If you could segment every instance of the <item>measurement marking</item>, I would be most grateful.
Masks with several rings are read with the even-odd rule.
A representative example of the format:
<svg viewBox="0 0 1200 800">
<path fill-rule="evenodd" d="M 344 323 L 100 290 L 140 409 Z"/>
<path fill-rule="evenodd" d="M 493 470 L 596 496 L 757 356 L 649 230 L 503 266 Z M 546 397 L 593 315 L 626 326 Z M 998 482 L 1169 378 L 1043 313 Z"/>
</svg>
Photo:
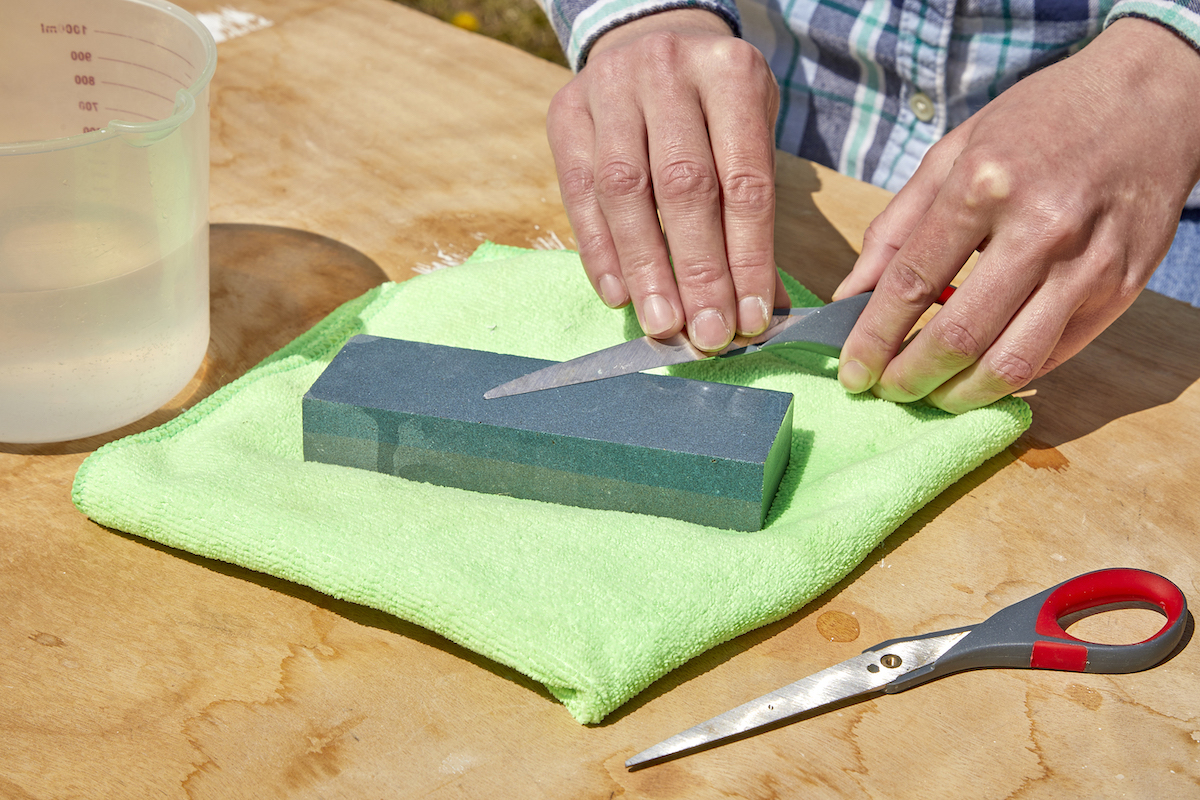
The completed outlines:
<svg viewBox="0 0 1200 800">
<path fill-rule="evenodd" d="M 195 66 L 190 61 L 181 54 L 154 41 L 141 38 L 117 32 L 97 30 L 93 33 L 117 36 L 142 42 L 164 50 L 169 53 L 177 57 L 194 70 Z"/>
<path fill-rule="evenodd" d="M 108 111 L 123 114 L 139 117 L 151 121 L 158 121 L 159 118 L 128 110 L 110 107 L 106 107 L 105 110 Z"/>
<path fill-rule="evenodd" d="M 97 60 L 101 60 L 124 64 L 145 69 L 163 76 L 179 84 L 180 88 L 187 88 L 190 84 L 180 80 L 176 77 L 160 70 L 135 62 L 101 56 L 97 56 Z"/>
<path fill-rule="evenodd" d="M 143 92 L 162 99 L 168 102 L 174 102 L 173 99 L 143 88 L 126 84 L 105 81 L 101 81 L 102 84 L 115 86 Z"/>
</svg>

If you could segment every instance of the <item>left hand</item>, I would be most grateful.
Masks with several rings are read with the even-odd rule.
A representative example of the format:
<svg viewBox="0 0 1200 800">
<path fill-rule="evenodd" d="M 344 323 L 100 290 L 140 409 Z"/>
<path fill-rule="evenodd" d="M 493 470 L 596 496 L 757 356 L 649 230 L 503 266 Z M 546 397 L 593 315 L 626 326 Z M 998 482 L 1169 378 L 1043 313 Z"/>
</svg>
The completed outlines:
<svg viewBox="0 0 1200 800">
<path fill-rule="evenodd" d="M 1020 388 L 1071 358 L 1131 305 L 1170 246 L 1186 196 L 1200 178 L 1200 54 L 1162 25 L 1140 19 L 1119 19 L 1080 52 L 1021 81 L 934 145 L 908 183 L 867 230 L 861 256 L 834 296 L 834 300 L 874 288 L 875 293 L 843 349 L 838 377 L 847 389 L 903 403 L 920 398 L 953 414 L 981 407 Z M 952 298 L 903 350 L 903 342 L 915 322 L 976 250 L 981 253 L 975 268 Z"/>
</svg>

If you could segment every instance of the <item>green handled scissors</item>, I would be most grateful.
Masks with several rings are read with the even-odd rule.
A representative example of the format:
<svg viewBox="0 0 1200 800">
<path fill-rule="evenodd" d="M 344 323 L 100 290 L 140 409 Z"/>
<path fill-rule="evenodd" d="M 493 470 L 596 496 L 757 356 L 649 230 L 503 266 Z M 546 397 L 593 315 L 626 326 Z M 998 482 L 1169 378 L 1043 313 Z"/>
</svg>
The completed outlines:
<svg viewBox="0 0 1200 800">
<path fill-rule="evenodd" d="M 1175 650 L 1185 631 L 1188 616 L 1185 596 L 1175 584 L 1158 574 L 1136 569 L 1112 568 L 1080 575 L 1001 610 L 980 624 L 934 633 L 885 641 L 846 661 L 763 696 L 654 745 L 625 762 L 628 769 L 640 768 L 704 749 L 766 727 L 774 727 L 792 717 L 874 692 L 896 693 L 947 674 L 979 668 L 1027 668 L 1099 673 L 1130 673 L 1156 666 Z M 1164 614 L 1166 622 L 1158 632 L 1143 642 L 1125 645 L 1090 643 L 1071 636 L 1064 629 L 1078 619 L 1117 608 L 1146 607 Z"/>
</svg>

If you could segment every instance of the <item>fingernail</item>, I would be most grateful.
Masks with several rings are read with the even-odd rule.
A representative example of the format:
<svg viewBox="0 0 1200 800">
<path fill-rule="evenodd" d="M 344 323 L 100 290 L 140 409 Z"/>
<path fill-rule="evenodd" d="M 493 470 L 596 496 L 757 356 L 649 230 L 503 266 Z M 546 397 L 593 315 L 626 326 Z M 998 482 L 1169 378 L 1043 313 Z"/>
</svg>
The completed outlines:
<svg viewBox="0 0 1200 800">
<path fill-rule="evenodd" d="M 761 297 L 752 295 L 742 298 L 738 305 L 738 329 L 742 334 L 752 336 L 762 332 L 766 327 L 769 321 L 769 311 L 766 301 Z"/>
<path fill-rule="evenodd" d="M 645 333 L 652 336 L 660 334 L 672 328 L 676 322 L 675 312 L 671 305 L 663 296 L 656 294 L 648 295 L 642 305 L 642 323 Z"/>
<path fill-rule="evenodd" d="M 721 312 L 713 307 L 700 311 L 693 319 L 689 327 L 689 336 L 692 342 L 697 348 L 707 351 L 714 351 L 719 350 L 729 343 L 732 337 L 729 326 Z"/>
<path fill-rule="evenodd" d="M 627 303 L 628 295 L 622 281 L 612 274 L 604 274 L 599 280 L 600 296 L 604 303 L 611 308 L 617 308 Z"/>
<path fill-rule="evenodd" d="M 859 362 L 855 360 L 848 360 L 839 366 L 838 380 L 847 391 L 857 394 L 866 390 L 872 385 L 872 379 L 868 370 Z"/>
<path fill-rule="evenodd" d="M 840 283 L 831 296 L 831 301 L 836 301 L 841 299 L 841 293 L 844 282 Z"/>
</svg>

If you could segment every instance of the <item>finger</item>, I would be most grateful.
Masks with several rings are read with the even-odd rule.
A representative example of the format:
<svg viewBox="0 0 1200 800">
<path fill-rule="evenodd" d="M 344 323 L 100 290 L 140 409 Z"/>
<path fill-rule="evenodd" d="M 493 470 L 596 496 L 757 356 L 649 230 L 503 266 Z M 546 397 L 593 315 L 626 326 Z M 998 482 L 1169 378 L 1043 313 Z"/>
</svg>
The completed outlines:
<svg viewBox="0 0 1200 800">
<path fill-rule="evenodd" d="M 774 126 L 779 104 L 778 86 L 760 51 L 732 38 L 711 54 L 704 68 L 730 77 L 702 99 L 721 191 L 721 209 L 727 261 L 736 299 L 736 331 L 744 336 L 762 333 L 770 322 L 771 310 L 779 305 L 775 296 L 779 282 L 774 260 L 775 170 Z"/>
<path fill-rule="evenodd" d="M 834 292 L 831 299 L 838 300 L 874 289 L 885 269 L 932 206 L 953 164 L 953 157 L 958 152 L 957 139 L 946 138 L 927 154 L 912 177 L 891 200 L 883 211 L 870 224 L 864 234 L 862 250 L 851 271 Z"/>
<path fill-rule="evenodd" d="M 843 347 L 839 367 L 839 379 L 848 391 L 861 392 L 873 387 L 880 379 L 888 363 L 895 357 L 918 318 L 935 301 L 990 230 L 990 214 L 969 208 L 955 198 L 963 196 L 952 186 L 947 186 L 882 272 L 871 298 Z M 891 399 L 908 398 L 915 386 L 905 386 L 906 374 L 893 372 L 883 394 Z M 965 362 L 942 378 L 948 378 L 970 362 Z M 957 305 L 964 305 L 972 292 L 967 292 Z M 939 359 L 939 370 L 946 370 L 946 359 Z M 953 336 L 954 331 L 947 327 L 946 336 Z M 957 349 L 970 345 L 964 341 Z"/>
<path fill-rule="evenodd" d="M 1051 351 L 1061 334 L 1063 321 L 1050 325 L 1034 317 L 1038 311 L 1048 312 L 1044 301 L 1024 310 L 1029 298 L 1037 292 L 1037 271 L 1020 269 L 1020 250 L 1000 242 L 983 256 L 972 275 L 900 353 L 888 363 L 872 392 L 883 399 L 906 403 L 929 395 L 953 380 L 959 394 L 948 403 L 961 411 L 974 402 L 984 404 L 1013 391 L 1034 378 L 1034 373 Z M 932 402 L 939 406 L 945 392 Z"/>
<path fill-rule="evenodd" d="M 654 195 L 668 243 L 675 277 L 691 341 L 701 350 L 720 350 L 732 340 L 736 318 L 734 287 L 729 271 L 722 222 L 720 185 L 698 91 L 690 80 L 671 75 L 658 78 L 645 106 Z"/>
<path fill-rule="evenodd" d="M 631 102 L 624 76 L 604 67 L 610 62 L 597 60 L 586 68 L 600 71 L 592 75 L 592 102 L 595 137 L 594 163 L 596 193 L 599 207 L 610 232 L 623 279 L 643 330 L 650 336 L 670 336 L 682 329 L 684 313 L 657 211 L 651 175 L 649 133 L 644 110 L 638 101 Z"/>
<path fill-rule="evenodd" d="M 597 295 L 610 307 L 617 308 L 629 302 L 629 295 L 624 282 L 616 249 L 596 193 L 594 163 L 595 137 L 592 117 L 585 104 L 578 99 L 576 89 L 569 85 L 554 97 L 548 110 L 547 133 L 559 179 L 560 191 L 578 246 L 583 267 Z"/>
<path fill-rule="evenodd" d="M 981 358 L 929 393 L 926 399 L 931 405 L 956 414 L 983 407 L 1022 388 L 1044 371 L 1056 352 L 1061 352 L 1064 332 L 1078 307 L 1064 302 L 1055 292 L 1042 290 L 1036 292 L 1015 315 L 1005 330 Z M 1074 353 L 1062 355 L 1062 361 Z"/>
</svg>

